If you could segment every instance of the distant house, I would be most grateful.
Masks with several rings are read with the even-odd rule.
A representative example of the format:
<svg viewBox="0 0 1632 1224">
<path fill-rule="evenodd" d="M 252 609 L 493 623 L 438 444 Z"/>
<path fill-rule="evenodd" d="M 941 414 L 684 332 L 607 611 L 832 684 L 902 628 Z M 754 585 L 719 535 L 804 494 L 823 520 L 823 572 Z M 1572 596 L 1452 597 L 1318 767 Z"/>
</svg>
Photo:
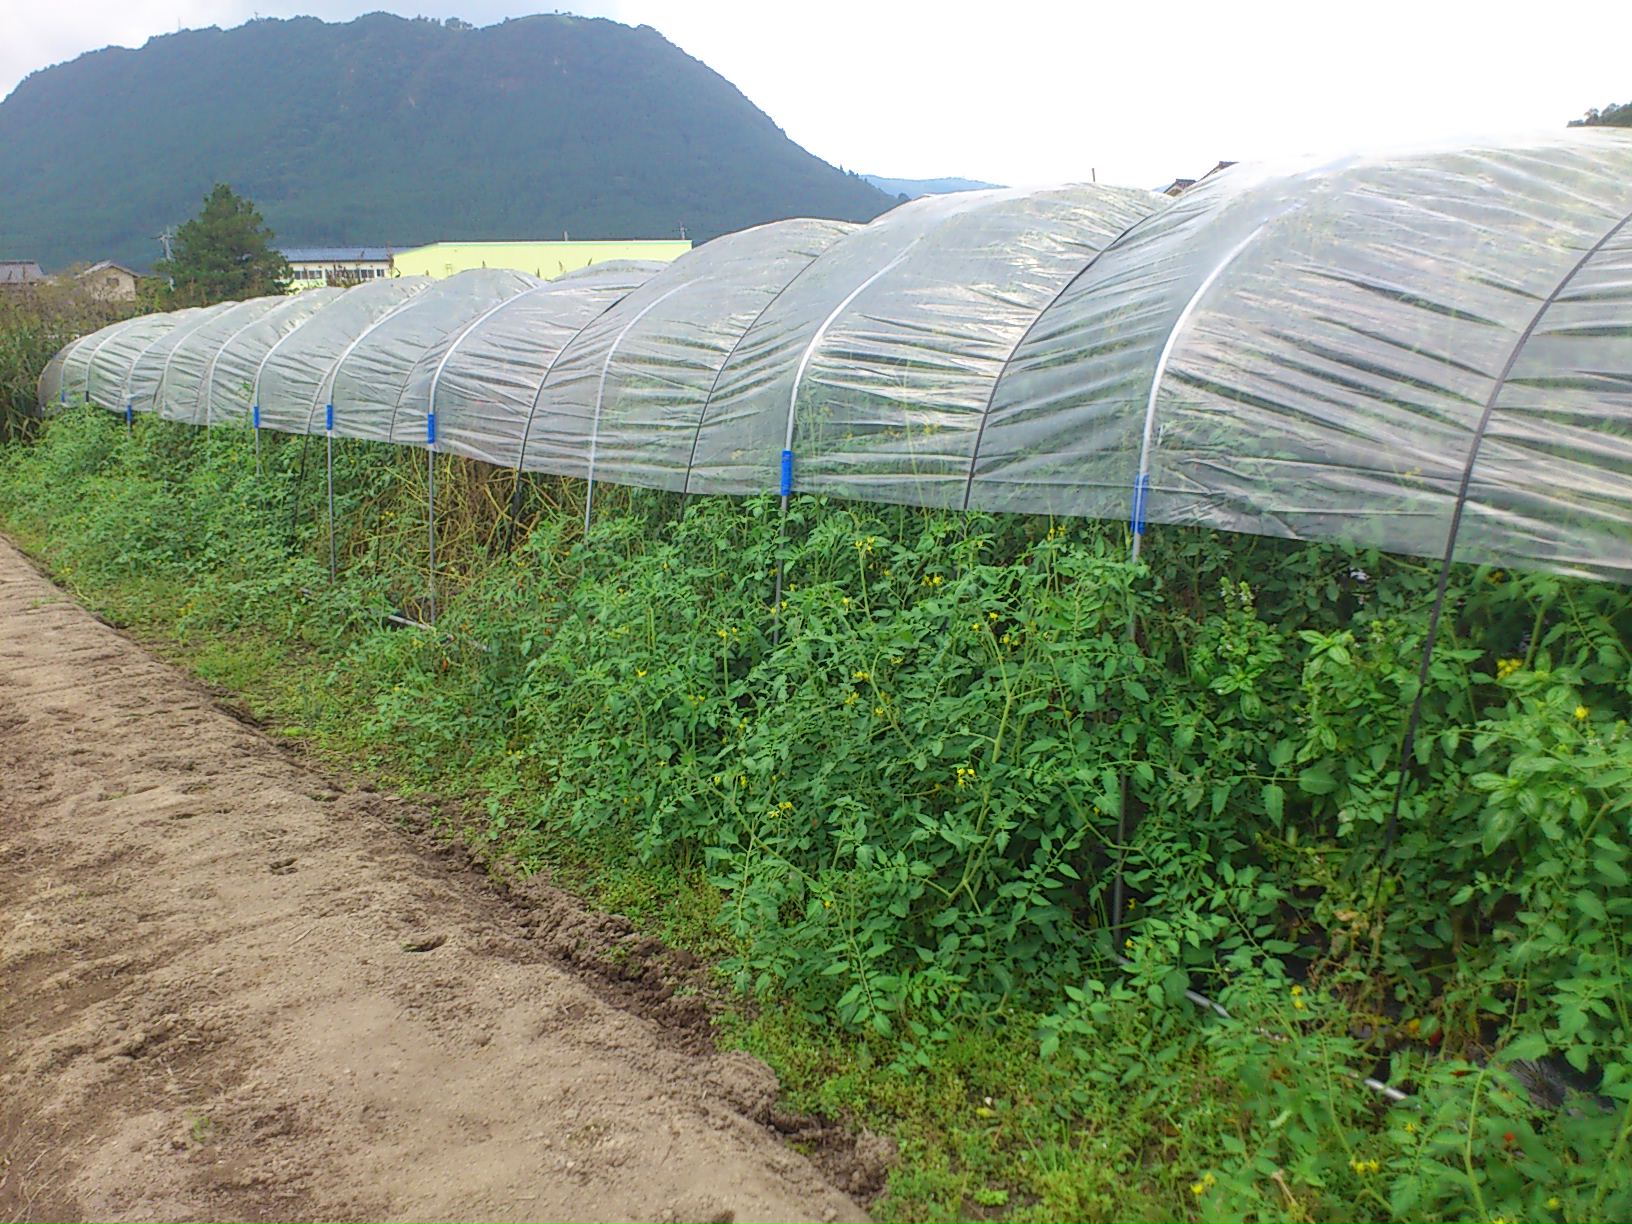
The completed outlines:
<svg viewBox="0 0 1632 1224">
<path fill-rule="evenodd" d="M 1177 178 L 1165 187 L 1159 189 L 1162 194 L 1171 197 L 1177 197 L 1198 183 L 1237 163 L 1233 161 L 1219 161 L 1213 168 L 1202 175 L 1200 179 L 1182 178 Z"/>
<path fill-rule="evenodd" d="M 135 271 L 121 264 L 105 260 L 94 264 L 77 274 L 75 280 L 91 296 L 100 301 L 115 303 L 131 302 L 135 300 L 140 277 Z"/>
<path fill-rule="evenodd" d="M 9 293 L 24 293 L 32 291 L 43 285 L 47 279 L 38 263 L 34 261 L 7 260 L 0 262 L 0 292 Z"/>
<path fill-rule="evenodd" d="M 332 282 L 357 283 L 392 275 L 392 252 L 390 247 L 290 247 L 281 251 L 291 270 L 291 291 L 324 286 Z"/>
</svg>

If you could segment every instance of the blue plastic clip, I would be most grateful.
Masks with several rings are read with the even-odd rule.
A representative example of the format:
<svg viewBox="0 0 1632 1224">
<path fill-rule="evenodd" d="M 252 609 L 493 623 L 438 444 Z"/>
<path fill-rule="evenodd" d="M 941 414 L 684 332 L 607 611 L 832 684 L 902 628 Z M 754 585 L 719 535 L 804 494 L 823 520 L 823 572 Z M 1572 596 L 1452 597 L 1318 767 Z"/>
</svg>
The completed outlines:
<svg viewBox="0 0 1632 1224">
<path fill-rule="evenodd" d="M 68 402 L 67 392 L 64 387 L 60 392 L 60 403 L 62 406 L 66 406 Z"/>
<path fill-rule="evenodd" d="M 125 422 L 128 428 L 133 427 L 133 405 L 128 401 L 125 410 Z"/>
<path fill-rule="evenodd" d="M 261 429 L 261 416 L 259 404 L 252 405 L 252 425 L 255 430 Z"/>
<path fill-rule="evenodd" d="M 1144 534 L 1146 523 L 1146 514 L 1150 481 L 1149 473 L 1139 475 L 1135 482 L 1130 524 L 1133 534 L 1138 535 Z"/>
<path fill-rule="evenodd" d="M 435 448 L 437 441 L 436 415 L 434 411 L 428 412 L 426 423 L 426 438 L 428 447 Z"/>
<path fill-rule="evenodd" d="M 781 467 L 780 496 L 785 497 L 790 496 L 792 490 L 793 468 L 793 452 L 789 449 L 784 449 L 781 454 Z"/>
<path fill-rule="evenodd" d="M 326 405 L 326 432 L 331 433 L 334 431 L 335 423 L 335 418 L 334 407 L 332 402 Z"/>
</svg>

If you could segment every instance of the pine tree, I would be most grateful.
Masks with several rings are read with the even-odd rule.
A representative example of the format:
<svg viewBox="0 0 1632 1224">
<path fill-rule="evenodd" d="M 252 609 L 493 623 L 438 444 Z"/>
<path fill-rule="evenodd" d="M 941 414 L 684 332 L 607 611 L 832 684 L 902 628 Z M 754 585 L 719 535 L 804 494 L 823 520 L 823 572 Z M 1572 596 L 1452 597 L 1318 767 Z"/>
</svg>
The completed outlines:
<svg viewBox="0 0 1632 1224">
<path fill-rule="evenodd" d="M 237 195 L 228 185 L 217 183 L 206 198 L 203 209 L 176 232 L 171 258 L 159 261 L 155 274 L 172 282 L 167 294 L 173 306 L 192 306 L 283 292 L 289 282 L 289 268 L 283 256 L 272 246 L 274 236 L 251 201 Z"/>
</svg>

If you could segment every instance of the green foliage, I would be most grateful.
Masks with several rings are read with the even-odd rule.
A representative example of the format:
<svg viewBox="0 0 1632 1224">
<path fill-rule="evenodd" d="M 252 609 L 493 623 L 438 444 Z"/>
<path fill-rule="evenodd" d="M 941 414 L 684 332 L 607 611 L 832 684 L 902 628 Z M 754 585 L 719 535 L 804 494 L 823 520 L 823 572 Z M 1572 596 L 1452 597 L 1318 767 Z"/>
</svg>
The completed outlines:
<svg viewBox="0 0 1632 1224">
<path fill-rule="evenodd" d="M 1573 127 L 1588 126 L 1632 126 L 1632 103 L 1611 104 L 1600 110 L 1596 108 L 1589 109 L 1584 118 L 1570 121 L 1569 126 Z"/>
<path fill-rule="evenodd" d="M 289 266 L 273 245 L 274 236 L 251 201 L 238 196 L 227 184 L 217 183 L 206 197 L 200 213 L 181 226 L 175 237 L 172 257 L 156 264 L 155 275 L 170 282 L 167 306 L 198 306 L 283 292 L 289 281 Z"/>
<path fill-rule="evenodd" d="M 0 183 L 0 250 L 56 268 L 77 260 L 113 259 L 146 268 L 158 253 L 153 236 L 184 218 L 214 183 L 225 180 L 256 201 L 283 241 L 296 245 L 393 244 L 399 248 L 448 239 L 676 237 L 680 228 L 699 240 L 781 218 L 807 216 L 868 220 L 893 204 L 893 198 L 801 149 L 730 83 L 650 29 L 550 12 L 477 29 L 375 12 L 341 25 L 306 17 L 255 20 L 235 28 L 189 30 L 153 38 L 139 49 L 107 48 L 29 75 L 0 105 L 0 163 L 13 170 Z M 116 184 L 117 190 L 86 190 L 86 184 Z"/>
<path fill-rule="evenodd" d="M 48 361 L 64 344 L 78 336 L 93 331 L 124 313 L 120 308 L 88 294 L 75 283 L 51 283 L 24 294 L 0 294 L 0 443 L 24 433 L 37 417 L 37 382 Z"/>
<path fill-rule="evenodd" d="M 1128 563 L 1125 528 L 795 500 L 786 538 L 784 602 L 769 607 L 779 534 L 776 504 L 607 491 L 588 541 L 568 484 L 537 488 L 547 508 L 511 554 L 494 547 L 507 476 L 444 460 L 444 616 L 435 632 L 391 628 L 384 616 L 423 592 L 423 458 L 355 443 L 339 448 L 341 581 L 329 587 L 313 464 L 302 481 L 301 440 L 267 440 L 257 479 L 246 433 L 141 422 L 134 438 L 95 411 L 67 414 L 35 445 L 0 457 L 0 520 L 45 548 L 58 574 L 193 643 L 212 669 L 257 684 L 287 666 L 284 722 L 420 787 L 457 787 L 483 811 L 482 836 L 525 867 L 576 881 L 715 958 L 731 981 L 768 1005 L 731 1022 L 736 1039 L 772 1060 L 801 1104 L 897 1133 L 906 1155 L 882 1209 L 905 1218 L 1622 1219 L 1632 1212 L 1632 1018 L 1623 961 L 1632 923 L 1627 885 L 1632 783 L 1632 615 L 1621 592 L 1589 583 L 1458 566 L 1392 848 L 1386 835 L 1436 572 L 1397 557 L 1172 528 L 1151 533 L 1140 565 Z M 1113 932 L 1109 885 L 1121 863 L 1132 899 L 1127 923 Z M 1395 1104 L 1358 1082 L 1372 1074 L 1410 1090 Z M 1191 989 L 1221 1002 L 1229 1019 L 1192 1006 Z"/>
</svg>

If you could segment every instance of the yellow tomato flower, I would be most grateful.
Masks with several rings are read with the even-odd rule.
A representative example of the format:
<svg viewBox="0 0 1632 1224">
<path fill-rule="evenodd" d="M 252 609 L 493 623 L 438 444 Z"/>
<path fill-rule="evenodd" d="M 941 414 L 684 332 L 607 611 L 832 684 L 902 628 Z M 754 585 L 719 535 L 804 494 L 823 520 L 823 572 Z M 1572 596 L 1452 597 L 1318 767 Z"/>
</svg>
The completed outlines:
<svg viewBox="0 0 1632 1224">
<path fill-rule="evenodd" d="M 1587 719 L 1589 715 L 1589 709 L 1584 705 L 1578 705 L 1574 711 L 1574 716 L 1576 720 L 1583 721 Z"/>
</svg>

